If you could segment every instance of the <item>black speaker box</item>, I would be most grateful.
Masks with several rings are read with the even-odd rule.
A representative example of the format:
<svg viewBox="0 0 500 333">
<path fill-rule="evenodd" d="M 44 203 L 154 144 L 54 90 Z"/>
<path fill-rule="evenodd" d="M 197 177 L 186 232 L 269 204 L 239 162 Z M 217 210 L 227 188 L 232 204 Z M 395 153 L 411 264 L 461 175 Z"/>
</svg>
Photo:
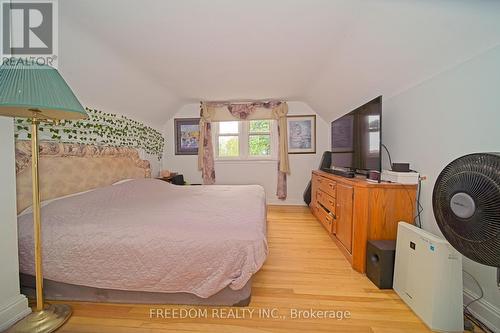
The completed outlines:
<svg viewBox="0 0 500 333">
<path fill-rule="evenodd" d="M 393 279 L 395 255 L 396 244 L 396 240 L 369 240 L 367 244 L 366 257 L 366 276 L 380 289 L 391 289 L 393 285 Z"/>
</svg>

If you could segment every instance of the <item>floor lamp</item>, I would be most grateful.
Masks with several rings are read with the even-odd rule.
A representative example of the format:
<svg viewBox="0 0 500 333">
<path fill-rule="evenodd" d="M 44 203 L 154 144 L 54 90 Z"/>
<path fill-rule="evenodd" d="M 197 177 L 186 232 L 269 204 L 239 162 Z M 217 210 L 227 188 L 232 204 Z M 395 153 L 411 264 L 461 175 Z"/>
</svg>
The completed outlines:
<svg viewBox="0 0 500 333">
<path fill-rule="evenodd" d="M 36 289 L 36 310 L 13 326 L 7 332 L 29 332 L 46 333 L 55 331 L 66 322 L 71 315 L 70 305 L 60 304 L 45 305 L 43 298 L 43 285 L 41 235 L 40 200 L 38 161 L 39 161 L 38 126 L 40 122 L 56 122 L 63 119 L 80 119 L 87 118 L 86 112 L 70 88 L 56 69 L 45 65 L 29 64 L 20 61 L 5 62 L 0 68 L 0 116 L 27 118 L 31 120 L 32 172 L 33 212 L 34 232 L 34 246 Z"/>
</svg>

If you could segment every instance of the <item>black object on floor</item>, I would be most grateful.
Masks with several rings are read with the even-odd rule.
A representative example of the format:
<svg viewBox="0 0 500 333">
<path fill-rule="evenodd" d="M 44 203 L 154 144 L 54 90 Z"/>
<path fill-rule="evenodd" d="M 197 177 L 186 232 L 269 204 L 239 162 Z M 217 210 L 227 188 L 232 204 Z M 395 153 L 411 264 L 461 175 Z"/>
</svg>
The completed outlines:
<svg viewBox="0 0 500 333">
<path fill-rule="evenodd" d="M 312 197 L 311 191 L 312 193 L 311 185 L 311 181 L 309 181 L 307 186 L 304 192 L 303 196 L 304 202 L 308 205 L 310 205 L 311 201 L 311 195 Z"/>
<path fill-rule="evenodd" d="M 380 289 L 391 289 L 393 285 L 393 278 L 395 257 L 396 241 L 394 240 L 370 240 L 367 242 L 366 259 L 366 276 Z"/>
</svg>

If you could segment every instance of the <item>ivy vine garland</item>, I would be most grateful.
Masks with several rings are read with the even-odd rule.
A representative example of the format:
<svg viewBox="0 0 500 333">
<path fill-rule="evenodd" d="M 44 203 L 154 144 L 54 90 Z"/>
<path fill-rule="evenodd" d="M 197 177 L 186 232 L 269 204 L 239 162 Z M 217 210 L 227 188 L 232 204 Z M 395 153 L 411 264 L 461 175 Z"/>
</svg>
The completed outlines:
<svg viewBox="0 0 500 333">
<path fill-rule="evenodd" d="M 147 154 L 157 155 L 159 160 L 162 158 L 165 141 L 161 133 L 156 130 L 137 121 L 128 118 L 124 116 L 107 113 L 98 110 L 85 108 L 89 118 L 82 120 L 63 120 L 58 124 L 46 123 L 39 124 L 40 138 L 44 140 L 49 140 L 67 143 L 92 144 L 98 144 L 108 146 L 125 146 L 144 150 Z M 30 130 L 31 120 L 24 118 L 14 118 L 15 130 L 15 139 L 30 139 L 31 135 Z"/>
</svg>

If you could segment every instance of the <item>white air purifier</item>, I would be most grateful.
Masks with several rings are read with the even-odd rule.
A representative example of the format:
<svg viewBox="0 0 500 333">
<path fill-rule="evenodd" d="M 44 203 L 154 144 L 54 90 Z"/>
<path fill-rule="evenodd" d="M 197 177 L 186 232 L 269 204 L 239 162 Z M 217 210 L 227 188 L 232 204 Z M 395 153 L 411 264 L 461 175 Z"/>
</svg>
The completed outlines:
<svg viewBox="0 0 500 333">
<path fill-rule="evenodd" d="M 398 227 L 393 288 L 403 300 L 424 322 L 431 330 L 442 332 L 464 332 L 463 307 L 462 255 L 458 252 L 445 240 L 430 233 L 405 222 L 399 222 Z"/>
</svg>

